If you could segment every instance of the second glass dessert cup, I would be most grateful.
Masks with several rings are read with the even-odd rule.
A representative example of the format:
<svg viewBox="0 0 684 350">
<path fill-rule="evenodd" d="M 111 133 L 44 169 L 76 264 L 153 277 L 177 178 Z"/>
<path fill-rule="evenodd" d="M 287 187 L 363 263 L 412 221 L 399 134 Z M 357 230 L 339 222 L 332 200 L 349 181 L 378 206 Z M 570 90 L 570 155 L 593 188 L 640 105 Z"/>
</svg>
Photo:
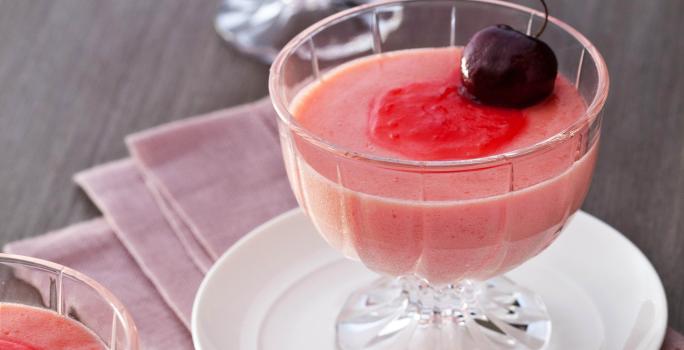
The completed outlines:
<svg viewBox="0 0 684 350">
<path fill-rule="evenodd" d="M 89 331 L 105 350 L 140 350 L 138 332 L 132 317 L 122 303 L 109 291 L 98 283 L 82 273 L 52 262 L 31 257 L 0 253 L 0 304 L 4 303 L 53 312 L 55 318 L 64 318 Z M 42 335 L 46 333 L 64 331 L 58 324 L 45 322 L 44 326 L 39 322 L 34 324 L 47 329 L 33 329 L 29 336 Z M 88 343 L 81 346 L 91 349 L 94 344 Z M 0 325 L 3 317 L 0 313 Z"/>
<path fill-rule="evenodd" d="M 528 33 L 543 25 L 544 13 L 516 5 L 495 0 L 421 1 L 386 1 L 360 7 L 334 15 L 305 30 L 285 47 L 271 67 L 270 93 L 278 115 L 280 136 L 287 173 L 299 204 L 328 243 L 384 277 L 351 295 L 339 314 L 336 326 L 339 349 L 542 349 L 549 340 L 552 324 L 541 298 L 501 275 L 544 250 L 556 238 L 572 214 L 578 210 L 589 188 L 597 152 L 601 121 L 601 113 L 608 91 L 607 69 L 601 55 L 585 37 L 563 22 L 551 17 L 542 38 L 557 54 L 560 73 L 573 82 L 588 105 L 583 115 L 565 130 L 534 145 L 501 154 L 472 159 L 447 161 L 415 161 L 368 154 L 342 148 L 300 126 L 290 111 L 291 104 L 303 88 L 325 77 L 325 73 L 357 58 L 399 50 L 429 47 L 463 46 L 475 32 L 487 26 L 502 23 Z M 345 52 L 329 52 L 334 47 Z"/>
</svg>

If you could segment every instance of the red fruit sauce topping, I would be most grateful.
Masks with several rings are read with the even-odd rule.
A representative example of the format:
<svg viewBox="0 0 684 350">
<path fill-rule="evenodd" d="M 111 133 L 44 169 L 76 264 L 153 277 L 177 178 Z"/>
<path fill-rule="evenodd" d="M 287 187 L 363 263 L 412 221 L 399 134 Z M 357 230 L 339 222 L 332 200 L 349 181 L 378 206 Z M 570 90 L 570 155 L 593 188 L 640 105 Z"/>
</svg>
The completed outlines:
<svg viewBox="0 0 684 350">
<path fill-rule="evenodd" d="M 395 151 L 409 158 L 419 160 L 450 160 L 475 158 L 494 154 L 522 131 L 527 122 L 522 110 L 482 105 L 460 95 L 459 90 L 462 84 L 453 80 L 444 82 L 427 82 L 413 83 L 390 90 L 374 101 L 369 117 L 370 138 L 379 145 Z"/>
<path fill-rule="evenodd" d="M 29 345 L 24 344 L 19 342 L 7 339 L 0 339 L 0 350 L 37 350 L 37 349 Z"/>
</svg>

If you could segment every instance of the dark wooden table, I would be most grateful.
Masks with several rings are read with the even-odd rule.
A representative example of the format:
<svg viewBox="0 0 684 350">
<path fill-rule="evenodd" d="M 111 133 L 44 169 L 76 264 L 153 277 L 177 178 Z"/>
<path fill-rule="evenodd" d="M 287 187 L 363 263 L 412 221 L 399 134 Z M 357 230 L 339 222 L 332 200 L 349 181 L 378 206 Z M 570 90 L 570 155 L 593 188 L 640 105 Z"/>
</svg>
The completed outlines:
<svg viewBox="0 0 684 350">
<path fill-rule="evenodd" d="M 179 0 L 151 1 L 127 0 L 0 0 L 0 209 L 0 244 L 35 235 L 98 215 L 97 211 L 71 181 L 72 173 L 127 154 L 122 140 L 127 133 L 174 120 L 256 99 L 267 94 L 267 67 L 235 51 L 220 40 L 211 27 L 216 5 L 214 0 L 191 1 Z M 583 208 L 617 228 L 639 246 L 653 262 L 665 285 L 670 307 L 670 326 L 684 331 L 684 33 L 684 0 L 548 0 L 553 13 L 585 33 L 605 55 L 612 75 L 612 87 L 606 111 L 601 154 L 590 194 Z M 521 2 L 538 7 L 534 0 Z"/>
</svg>

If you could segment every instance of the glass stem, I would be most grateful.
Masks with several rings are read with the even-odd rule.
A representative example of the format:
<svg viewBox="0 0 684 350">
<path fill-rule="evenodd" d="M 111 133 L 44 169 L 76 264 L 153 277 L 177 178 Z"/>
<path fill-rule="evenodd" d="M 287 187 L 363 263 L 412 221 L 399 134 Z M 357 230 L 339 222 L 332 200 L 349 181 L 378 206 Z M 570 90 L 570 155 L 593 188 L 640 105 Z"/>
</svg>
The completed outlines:
<svg viewBox="0 0 684 350">
<path fill-rule="evenodd" d="M 413 311 L 419 316 L 421 324 L 439 324 L 447 322 L 453 322 L 462 323 L 466 313 L 474 314 L 479 312 L 479 308 L 477 298 L 481 291 L 481 283 L 469 280 L 465 280 L 454 284 L 448 284 L 436 286 L 416 277 L 411 276 L 409 277 L 401 277 L 400 282 L 409 304 L 409 312 Z"/>
</svg>

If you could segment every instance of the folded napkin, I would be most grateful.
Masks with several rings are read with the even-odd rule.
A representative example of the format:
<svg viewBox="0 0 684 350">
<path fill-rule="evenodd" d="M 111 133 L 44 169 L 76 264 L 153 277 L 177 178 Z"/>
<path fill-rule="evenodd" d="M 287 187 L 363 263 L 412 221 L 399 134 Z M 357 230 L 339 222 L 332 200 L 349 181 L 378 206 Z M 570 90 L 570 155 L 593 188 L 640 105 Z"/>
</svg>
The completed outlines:
<svg viewBox="0 0 684 350">
<path fill-rule="evenodd" d="M 55 233 L 8 245 L 5 249 L 18 253 L 42 257 L 73 267 L 90 275 L 114 291 L 128 307 L 138 324 L 145 349 L 191 349 L 188 330 L 193 299 L 202 277 L 213 262 L 237 240 L 256 226 L 296 205 L 285 174 L 279 147 L 275 113 L 268 99 L 176 122 L 132 135 L 126 141 L 132 157 L 93 168 L 76 175 L 75 179 L 106 217 Z M 684 340 L 676 332 L 670 331 L 664 350 L 684 349 Z"/>
<path fill-rule="evenodd" d="M 286 177 L 279 145 L 275 113 L 268 98 L 258 102 L 238 107 L 228 112 L 222 111 L 171 124 L 130 136 L 127 140 L 130 151 L 140 168 L 187 225 L 196 238 L 207 250 L 214 260 L 244 234 L 259 224 L 296 205 Z"/>
<path fill-rule="evenodd" d="M 109 163 L 78 174 L 74 178 L 104 214 L 126 247 L 183 322 L 189 324 L 193 299 L 207 266 L 244 234 L 261 223 L 296 205 L 288 184 L 279 150 L 274 113 L 268 99 L 227 111 L 221 111 L 171 124 L 130 136 L 127 141 L 133 158 Z"/>
<path fill-rule="evenodd" d="M 197 262 L 195 263 L 172 227 L 166 220 L 151 193 L 147 189 L 143 178 L 130 159 L 106 164 L 77 175 L 75 179 L 92 199 L 105 216 L 123 244 L 159 291 L 164 299 L 185 325 L 189 326 L 192 305 L 195 291 L 201 282 L 204 272 Z"/>
</svg>

